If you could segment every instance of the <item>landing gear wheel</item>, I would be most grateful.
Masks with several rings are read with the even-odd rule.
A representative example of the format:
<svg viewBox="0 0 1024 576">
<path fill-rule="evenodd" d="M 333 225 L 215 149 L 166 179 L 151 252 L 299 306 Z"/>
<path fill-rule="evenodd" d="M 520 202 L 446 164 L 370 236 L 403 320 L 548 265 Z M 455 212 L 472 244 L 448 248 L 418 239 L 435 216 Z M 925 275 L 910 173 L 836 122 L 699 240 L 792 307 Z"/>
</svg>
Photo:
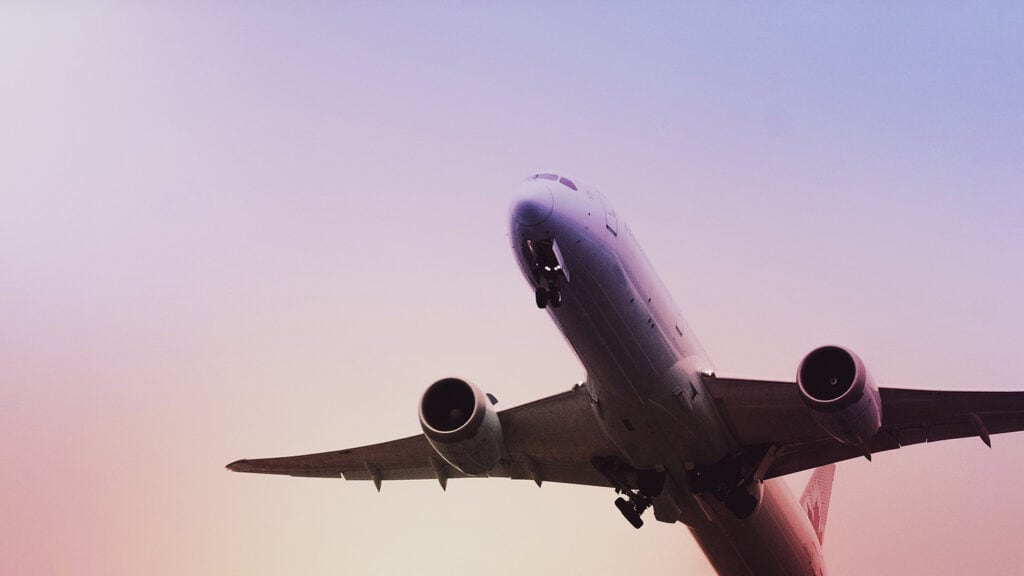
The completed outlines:
<svg viewBox="0 0 1024 576">
<path fill-rule="evenodd" d="M 562 301 L 562 296 L 559 290 L 556 289 L 550 292 L 550 305 L 555 308 L 561 307 Z"/>
<path fill-rule="evenodd" d="M 537 287 L 535 294 L 535 300 L 537 307 L 542 309 L 546 308 L 548 304 L 551 299 L 551 293 L 547 289 L 542 287 Z"/>
<path fill-rule="evenodd" d="M 631 525 L 638 529 L 643 526 L 642 514 L 652 505 L 652 498 L 631 490 L 627 489 L 616 491 L 622 494 L 626 494 L 627 498 L 617 498 L 614 503 L 625 518 L 629 521 Z"/>
<path fill-rule="evenodd" d="M 615 505 L 626 519 L 627 519 L 634 528 L 638 529 L 642 527 L 644 523 L 640 516 L 640 514 L 632 502 L 620 497 L 615 500 Z"/>
</svg>

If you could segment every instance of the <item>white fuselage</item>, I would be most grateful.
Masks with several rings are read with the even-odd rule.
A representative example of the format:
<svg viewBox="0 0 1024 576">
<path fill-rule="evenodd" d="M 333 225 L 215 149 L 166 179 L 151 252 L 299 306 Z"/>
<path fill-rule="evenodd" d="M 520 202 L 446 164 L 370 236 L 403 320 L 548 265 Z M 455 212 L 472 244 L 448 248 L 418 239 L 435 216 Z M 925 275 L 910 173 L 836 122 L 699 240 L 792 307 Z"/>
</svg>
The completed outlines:
<svg viewBox="0 0 1024 576">
<path fill-rule="evenodd" d="M 687 470 L 719 461 L 738 448 L 703 385 L 702 375 L 713 373 L 714 368 L 629 229 L 597 190 L 563 177 L 543 173 L 523 182 L 512 210 L 512 245 L 524 274 L 534 288 L 560 292 L 560 305 L 546 308 L 584 366 L 596 418 L 625 461 L 635 468 L 665 470 L 666 486 L 654 502 L 655 517 L 664 522 L 684 521 L 720 574 L 824 574 L 820 544 L 807 517 L 782 480 L 766 480 L 760 505 L 753 515 L 740 521 L 713 496 L 693 493 L 687 484 Z M 549 245 L 548 252 L 558 263 L 540 271 L 530 246 Z"/>
</svg>

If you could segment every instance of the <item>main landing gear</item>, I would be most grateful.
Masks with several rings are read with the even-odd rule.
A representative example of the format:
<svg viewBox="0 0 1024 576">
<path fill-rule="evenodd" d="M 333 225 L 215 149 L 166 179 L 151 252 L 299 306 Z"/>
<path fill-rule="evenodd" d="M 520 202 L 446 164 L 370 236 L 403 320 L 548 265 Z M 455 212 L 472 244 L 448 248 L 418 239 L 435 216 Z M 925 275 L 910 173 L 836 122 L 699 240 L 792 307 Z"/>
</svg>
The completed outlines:
<svg viewBox="0 0 1024 576">
<path fill-rule="evenodd" d="M 633 527 L 638 529 L 642 527 L 644 523 L 641 517 L 644 512 L 651 506 L 652 502 L 651 498 L 641 494 L 637 491 L 621 491 L 617 490 L 617 493 L 623 493 L 627 495 L 628 499 L 620 497 L 615 500 L 614 504 Z"/>
<path fill-rule="evenodd" d="M 562 295 L 559 289 L 553 284 L 550 289 L 543 287 L 537 287 L 535 294 L 535 299 L 537 307 L 543 309 L 549 305 L 555 308 L 559 307 L 562 302 Z"/>
<path fill-rule="evenodd" d="M 759 481 L 753 480 L 735 487 L 728 491 L 724 498 L 724 503 L 727 509 L 731 512 L 739 519 L 744 519 L 749 517 L 756 511 L 763 493 L 763 484 Z"/>
<path fill-rule="evenodd" d="M 763 480 L 777 453 L 777 446 L 763 446 L 752 448 L 741 454 L 727 456 L 717 463 L 697 468 L 690 472 L 689 481 L 692 490 L 696 492 L 710 492 L 731 512 L 739 519 L 748 518 L 756 511 L 763 495 Z"/>
<path fill-rule="evenodd" d="M 641 517 L 646 510 L 651 507 L 653 498 L 660 494 L 664 486 L 666 475 L 665 471 L 647 470 L 637 470 L 614 457 L 596 457 L 591 460 L 592 465 L 607 478 L 614 487 L 616 493 L 624 496 L 616 499 L 614 504 L 631 525 L 638 529 L 643 526 L 644 522 Z"/>
</svg>

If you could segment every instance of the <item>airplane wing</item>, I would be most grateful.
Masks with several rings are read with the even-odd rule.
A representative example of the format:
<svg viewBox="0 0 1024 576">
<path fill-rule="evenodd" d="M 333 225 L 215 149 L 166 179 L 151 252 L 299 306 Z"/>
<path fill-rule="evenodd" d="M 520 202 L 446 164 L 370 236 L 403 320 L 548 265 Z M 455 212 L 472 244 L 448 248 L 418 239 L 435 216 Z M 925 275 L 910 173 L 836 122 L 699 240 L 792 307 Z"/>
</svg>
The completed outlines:
<svg viewBox="0 0 1024 576">
<path fill-rule="evenodd" d="M 487 476 L 534 480 L 539 484 L 543 481 L 601 486 L 612 485 L 590 462 L 594 457 L 611 456 L 618 453 L 602 432 L 590 405 L 590 395 L 580 384 L 569 391 L 499 412 L 508 458 L 491 471 Z M 309 477 L 342 478 L 349 480 L 373 480 L 379 491 L 381 482 L 387 480 L 437 479 L 444 488 L 448 479 L 467 476 L 443 461 L 422 434 L 406 438 L 363 447 L 296 456 L 239 460 L 226 466 L 232 471 Z"/>
<path fill-rule="evenodd" d="M 835 440 L 818 426 L 801 400 L 795 383 L 721 378 L 710 377 L 704 380 L 709 392 L 716 402 L 720 413 L 737 440 L 744 445 L 777 445 L 779 450 L 765 477 L 770 478 L 819 467 L 830 463 L 914 444 L 966 437 L 979 437 L 990 446 L 989 435 L 1024 430 L 1024 392 L 938 391 L 880 388 L 882 427 L 865 447 L 855 448 Z"/>
</svg>

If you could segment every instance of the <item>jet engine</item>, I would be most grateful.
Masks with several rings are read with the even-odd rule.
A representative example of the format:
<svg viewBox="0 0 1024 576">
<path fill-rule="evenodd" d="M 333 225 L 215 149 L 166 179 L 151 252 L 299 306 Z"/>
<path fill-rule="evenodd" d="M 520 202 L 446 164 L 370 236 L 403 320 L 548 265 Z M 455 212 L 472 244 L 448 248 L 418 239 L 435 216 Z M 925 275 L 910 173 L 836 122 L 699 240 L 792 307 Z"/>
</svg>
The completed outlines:
<svg viewBox="0 0 1024 576">
<path fill-rule="evenodd" d="M 447 463 L 464 473 L 473 476 L 484 475 L 498 464 L 504 451 L 504 446 L 500 421 L 489 397 L 467 381 L 456 378 L 446 378 L 433 383 L 424 393 L 419 406 L 419 418 L 423 432 L 433 448 Z"/>
<path fill-rule="evenodd" d="M 824 346 L 811 352 L 802 360 L 797 373 L 797 382 L 802 400 L 811 410 L 811 414 L 815 421 L 836 440 L 852 446 L 860 446 L 874 436 L 881 426 L 881 403 L 878 390 L 871 376 L 858 356 L 851 351 L 837 346 Z"/>
</svg>

